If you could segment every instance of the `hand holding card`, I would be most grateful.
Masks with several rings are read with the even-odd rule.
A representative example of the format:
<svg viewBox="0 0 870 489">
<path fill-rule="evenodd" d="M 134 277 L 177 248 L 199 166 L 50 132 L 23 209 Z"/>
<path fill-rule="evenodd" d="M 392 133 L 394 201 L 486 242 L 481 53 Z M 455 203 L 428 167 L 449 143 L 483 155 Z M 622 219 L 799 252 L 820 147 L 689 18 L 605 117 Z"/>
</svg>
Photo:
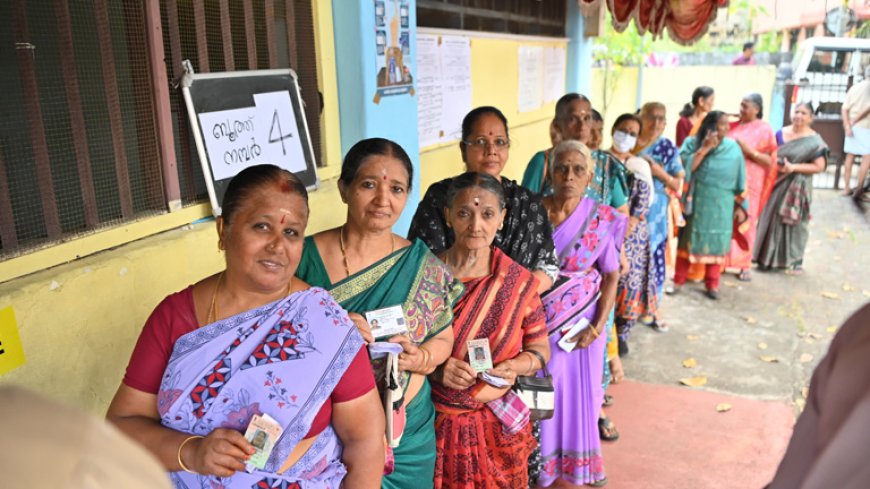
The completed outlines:
<svg viewBox="0 0 870 489">
<path fill-rule="evenodd" d="M 251 473 L 254 468 L 263 470 L 274 447 L 283 430 L 279 423 L 267 414 L 262 415 L 264 416 L 254 415 L 249 424 L 244 436 L 254 447 L 256 451 L 250 458 L 247 463 L 247 471 Z"/>
<path fill-rule="evenodd" d="M 492 358 L 488 339 L 485 338 L 481 339 L 469 340 L 467 344 L 470 367 L 477 372 L 484 372 L 489 369 L 493 368 Z"/>
<path fill-rule="evenodd" d="M 401 304 L 371 311 L 365 313 L 365 317 L 371 329 L 372 336 L 377 340 L 390 337 L 396 335 L 408 333 L 407 325 Z"/>
</svg>

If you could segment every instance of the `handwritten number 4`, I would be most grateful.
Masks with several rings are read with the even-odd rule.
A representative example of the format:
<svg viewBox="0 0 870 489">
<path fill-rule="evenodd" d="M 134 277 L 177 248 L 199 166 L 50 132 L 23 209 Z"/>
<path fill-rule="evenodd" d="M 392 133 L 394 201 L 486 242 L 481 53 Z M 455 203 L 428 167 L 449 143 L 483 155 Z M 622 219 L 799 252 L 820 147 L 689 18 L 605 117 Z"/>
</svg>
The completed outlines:
<svg viewBox="0 0 870 489">
<path fill-rule="evenodd" d="M 269 134 L 269 142 L 272 143 L 280 142 L 282 147 L 282 151 L 285 156 L 287 154 L 286 147 L 284 143 L 284 139 L 289 139 L 293 137 L 292 133 L 284 134 L 282 130 L 279 116 L 277 110 L 273 111 L 273 116 Z M 275 136 L 276 130 L 277 126 L 277 137 Z"/>
</svg>

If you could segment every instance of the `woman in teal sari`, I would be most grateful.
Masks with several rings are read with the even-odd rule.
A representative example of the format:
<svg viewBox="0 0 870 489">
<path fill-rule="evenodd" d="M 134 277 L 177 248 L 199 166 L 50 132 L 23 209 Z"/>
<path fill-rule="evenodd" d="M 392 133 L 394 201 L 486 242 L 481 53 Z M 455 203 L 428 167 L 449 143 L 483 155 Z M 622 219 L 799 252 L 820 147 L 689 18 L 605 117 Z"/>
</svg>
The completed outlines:
<svg viewBox="0 0 870 489">
<path fill-rule="evenodd" d="M 730 248 L 732 233 L 737 225 L 747 223 L 746 174 L 741 148 L 735 141 L 726 137 L 730 128 L 727 114 L 720 111 L 712 111 L 705 117 L 697 134 L 686 139 L 680 151 L 680 156 L 685 165 L 686 177 L 690 183 L 685 203 L 686 225 L 680 230 L 674 284 L 669 293 L 677 293 L 688 278 L 690 263 L 700 263 L 706 266 L 705 284 L 707 297 L 718 300 L 721 269 Z"/>
<path fill-rule="evenodd" d="M 436 455 L 434 424 L 435 413 L 426 376 L 451 355 L 453 344 L 452 324 L 454 303 L 464 290 L 461 283 L 455 280 L 446 266 L 419 239 L 412 243 L 392 233 L 391 229 L 405 206 L 412 175 L 411 159 L 398 144 L 384 139 L 374 138 L 361 141 L 352 147 L 344 159 L 338 185 L 342 199 L 348 206 L 346 223 L 338 228 L 324 231 L 306 239 L 297 276 L 308 283 L 327 289 L 339 304 L 346 309 L 368 343 L 382 339 L 374 336 L 364 313 L 400 305 L 408 332 L 390 337 L 387 341 L 401 345 L 403 351 L 398 356 L 398 384 L 404 396 L 402 407 L 395 406 L 392 436 L 394 467 L 383 479 L 383 488 L 432 488 Z M 374 359 L 373 365 L 378 386 L 382 392 L 391 382 L 387 381 L 386 362 Z"/>
</svg>

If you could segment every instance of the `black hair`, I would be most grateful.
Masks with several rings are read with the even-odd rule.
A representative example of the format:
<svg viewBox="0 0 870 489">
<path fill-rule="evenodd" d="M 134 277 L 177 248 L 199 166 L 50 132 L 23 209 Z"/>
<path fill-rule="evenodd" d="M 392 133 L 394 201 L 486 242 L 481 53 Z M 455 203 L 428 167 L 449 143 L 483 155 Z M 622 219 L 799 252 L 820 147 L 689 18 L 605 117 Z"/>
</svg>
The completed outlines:
<svg viewBox="0 0 870 489">
<path fill-rule="evenodd" d="M 707 98 L 714 94 L 714 88 L 707 86 L 699 86 L 692 93 L 691 103 L 685 104 L 679 115 L 683 117 L 690 117 L 694 113 L 694 109 L 702 98 Z"/>
<path fill-rule="evenodd" d="M 710 131 L 717 131 L 718 120 L 726 114 L 722 111 L 718 111 L 714 110 L 709 112 L 702 121 L 697 134 L 698 147 Z"/>
<path fill-rule="evenodd" d="M 638 115 L 630 113 L 624 113 L 619 116 L 614 123 L 611 128 L 611 135 L 615 132 L 617 127 L 618 127 L 624 122 L 630 120 L 637 122 L 639 125 L 639 133 L 642 129 L 643 125 L 642 121 Z"/>
<path fill-rule="evenodd" d="M 508 123 L 507 119 L 504 115 L 498 108 L 491 106 L 480 106 L 470 111 L 463 119 L 461 127 L 462 131 L 462 140 L 466 141 L 471 134 L 474 124 L 483 116 L 489 114 L 494 115 L 503 123 L 505 130 L 505 134 L 509 140 Z"/>
<path fill-rule="evenodd" d="M 762 120 L 763 116 L 763 101 L 762 96 L 758 93 L 750 93 L 743 98 L 749 101 L 757 106 L 758 108 L 757 118 Z"/>
<path fill-rule="evenodd" d="M 742 49 L 744 52 L 748 49 L 750 49 L 754 47 L 754 42 L 750 42 L 752 41 L 748 42 L 745 42 L 743 45 L 743 49 Z"/>
<path fill-rule="evenodd" d="M 302 197 L 305 204 L 305 212 L 308 213 L 308 194 L 305 186 L 298 177 L 291 172 L 271 164 L 262 164 L 245 168 L 231 179 L 223 195 L 221 206 L 221 215 L 225 223 L 229 224 L 236 213 L 246 200 L 269 184 L 276 184 L 285 192 L 297 193 Z"/>
<path fill-rule="evenodd" d="M 815 109 L 812 103 L 808 101 L 803 101 L 805 102 L 799 102 L 794 105 L 795 110 L 798 107 L 803 106 L 807 108 L 810 112 L 811 115 L 815 115 Z"/>
<path fill-rule="evenodd" d="M 569 93 L 562 96 L 556 103 L 554 116 L 556 120 L 561 120 L 565 118 L 568 110 L 573 102 L 578 100 L 586 102 L 591 105 L 591 101 L 584 95 L 577 93 Z"/>
<path fill-rule="evenodd" d="M 466 172 L 452 179 L 452 181 L 447 191 L 447 198 L 446 202 L 449 209 L 453 206 L 456 196 L 464 190 L 472 188 L 479 188 L 494 194 L 497 198 L 501 209 L 505 208 L 506 204 L 504 192 L 502 185 L 496 178 L 486 173 L 470 172 Z"/>
<path fill-rule="evenodd" d="M 352 146 L 345 156 L 342 165 L 339 181 L 346 185 L 350 185 L 356 177 L 360 167 L 370 156 L 385 156 L 392 157 L 400 161 L 408 174 L 408 189 L 410 189 L 413 181 L 413 166 L 410 157 L 402 147 L 396 142 L 383 138 L 370 138 L 361 140 Z"/>
<path fill-rule="evenodd" d="M 603 118 L 600 112 L 593 108 L 591 112 L 592 116 L 592 120 L 596 122 L 603 122 Z"/>
</svg>

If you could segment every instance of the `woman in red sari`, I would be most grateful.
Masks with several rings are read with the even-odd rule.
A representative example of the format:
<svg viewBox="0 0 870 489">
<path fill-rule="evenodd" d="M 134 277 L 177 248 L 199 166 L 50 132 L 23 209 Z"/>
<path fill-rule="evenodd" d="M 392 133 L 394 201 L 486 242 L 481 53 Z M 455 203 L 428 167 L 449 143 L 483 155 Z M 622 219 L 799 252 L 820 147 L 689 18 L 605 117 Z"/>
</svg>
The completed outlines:
<svg viewBox="0 0 870 489">
<path fill-rule="evenodd" d="M 528 457 L 536 445 L 529 420 L 529 410 L 510 388 L 517 376 L 534 374 L 549 358 L 549 347 L 543 307 L 537 291 L 538 281 L 528 270 L 491 245 L 505 215 L 505 203 L 501 183 L 487 174 L 469 172 L 453 179 L 447 194 L 447 224 L 455 233 L 455 242 L 439 256 L 465 285 L 467 293 L 455 304 L 453 328 L 455 339 L 452 355 L 433 375 L 432 393 L 437 413 L 435 423 L 437 456 L 434 488 L 439 489 L 515 489 L 528 487 Z M 483 372 L 474 369 L 469 359 L 469 340 L 488 339 L 493 367 Z M 492 385 L 502 380 L 503 388 Z"/>
<path fill-rule="evenodd" d="M 733 124 L 728 136 L 738 143 L 745 159 L 746 173 L 746 188 L 748 192 L 749 210 L 748 228 L 743 232 L 736 232 L 724 265 L 725 269 L 732 268 L 739 269 L 738 278 L 743 281 L 751 280 L 750 269 L 758 219 L 772 191 L 777 175 L 774 165 L 777 155 L 777 145 L 774 133 L 770 125 L 763 120 L 762 97 L 756 93 L 751 93 L 743 98 L 740 105 L 739 120 Z"/>
</svg>

